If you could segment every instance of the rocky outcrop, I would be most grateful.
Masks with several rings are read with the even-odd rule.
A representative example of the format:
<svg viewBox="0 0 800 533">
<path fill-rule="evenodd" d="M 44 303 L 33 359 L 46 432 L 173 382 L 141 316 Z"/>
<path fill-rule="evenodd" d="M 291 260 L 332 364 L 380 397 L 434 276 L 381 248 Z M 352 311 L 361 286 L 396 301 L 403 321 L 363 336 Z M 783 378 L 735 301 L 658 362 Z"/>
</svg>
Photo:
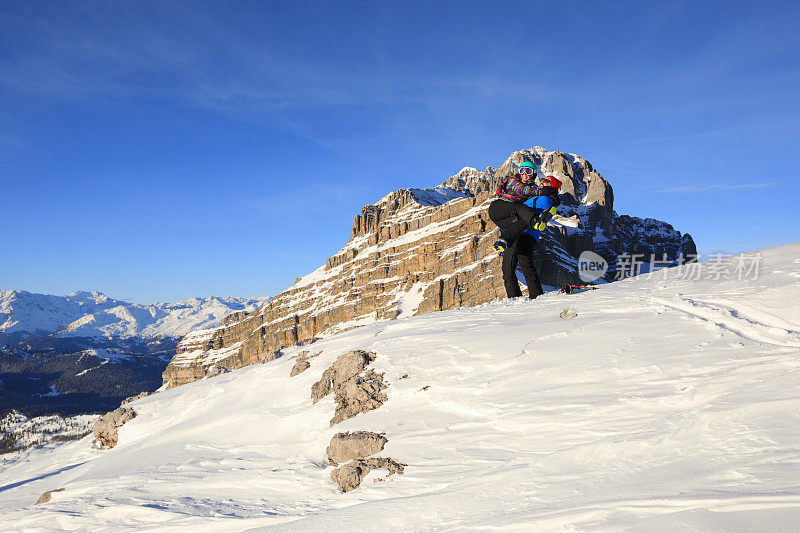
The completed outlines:
<svg viewBox="0 0 800 533">
<path fill-rule="evenodd" d="M 56 489 L 49 491 L 44 492 L 37 500 L 34 505 L 37 505 L 49 502 L 52 498 L 52 494 L 57 492 L 61 492 L 66 489 L 62 487 L 63 488 Z"/>
<path fill-rule="evenodd" d="M 299 354 L 293 367 L 290 372 L 290 377 L 293 377 L 301 373 L 310 368 L 310 363 L 308 360 L 308 352 L 303 351 Z"/>
<path fill-rule="evenodd" d="M 383 375 L 370 370 L 365 373 L 351 378 L 335 391 L 336 411 L 330 422 L 331 426 L 360 414 L 376 409 L 388 400 L 387 396 L 383 391 L 386 386 L 383 380 Z"/>
<path fill-rule="evenodd" d="M 112 448 L 118 443 L 118 428 L 136 416 L 135 411 L 131 408 L 121 407 L 106 414 L 95 422 L 93 432 L 95 438 L 103 447 Z"/>
<path fill-rule="evenodd" d="M 206 378 L 211 378 L 230 372 L 230 370 L 224 366 L 212 365 L 207 369 L 206 374 Z"/>
<path fill-rule="evenodd" d="M 370 370 L 364 371 L 367 366 L 377 357 L 374 353 L 361 350 L 353 350 L 342 355 L 324 372 L 320 380 L 312 386 L 311 393 L 312 403 L 316 403 L 324 397 L 333 392 L 336 405 L 335 413 L 330 422 L 331 426 L 364 412 L 376 409 L 387 400 L 387 395 L 382 391 L 386 386 L 383 380 L 383 375 Z"/>
<path fill-rule="evenodd" d="M 267 360 L 282 347 L 309 343 L 321 333 L 329 334 L 366 323 L 474 305 L 505 297 L 500 260 L 491 246 L 498 233 L 486 213 L 496 186 L 522 161 L 533 161 L 563 182 L 559 214 L 552 219 L 540 245 L 537 263 L 543 283 L 557 286 L 580 282 L 577 272 L 577 256 L 589 249 L 604 257 L 612 266 L 608 275 L 613 276 L 617 255 L 638 253 L 640 258 L 676 261 L 695 248 L 691 237 L 660 221 L 618 215 L 614 210 L 613 186 L 584 158 L 538 147 L 513 153 L 499 168 L 464 169 L 437 187 L 429 189 L 405 189 L 391 193 L 372 205 L 365 206 L 355 218 L 349 241 L 320 268 L 301 278 L 255 313 L 238 312 L 228 316 L 220 327 L 190 333 L 179 344 L 177 353 L 163 373 L 163 382 L 172 387 L 205 377 L 205 369 L 214 364 L 233 369 Z"/>
<path fill-rule="evenodd" d="M 259 361 L 263 364 L 270 362 L 282 357 L 283 353 L 280 349 L 269 352 L 266 352 L 259 357 Z"/>
<path fill-rule="evenodd" d="M 150 395 L 150 393 L 146 391 L 144 391 L 138 394 L 127 398 L 121 402 L 120 406 L 122 406 L 129 403 L 148 396 Z"/>
<path fill-rule="evenodd" d="M 399 463 L 390 458 L 371 458 L 369 459 L 359 459 L 332 471 L 331 474 L 332 479 L 338 484 L 338 487 L 341 492 L 347 492 L 358 487 L 366 475 L 371 471 L 375 469 L 387 469 L 390 475 L 404 473 L 405 464 Z"/>
<path fill-rule="evenodd" d="M 330 443 L 326 450 L 327 456 L 331 465 L 337 465 L 346 463 L 353 460 L 366 458 L 382 451 L 388 439 L 382 434 L 366 431 L 361 431 L 357 432 L 352 432 L 338 433 L 332 438 Z"/>
<path fill-rule="evenodd" d="M 311 391 L 312 403 L 316 403 L 331 392 L 339 389 L 348 381 L 355 377 L 367 367 L 376 357 L 376 353 L 359 350 L 353 350 L 338 357 L 336 361 L 327 369 L 323 373 L 319 381 L 313 385 Z"/>
</svg>

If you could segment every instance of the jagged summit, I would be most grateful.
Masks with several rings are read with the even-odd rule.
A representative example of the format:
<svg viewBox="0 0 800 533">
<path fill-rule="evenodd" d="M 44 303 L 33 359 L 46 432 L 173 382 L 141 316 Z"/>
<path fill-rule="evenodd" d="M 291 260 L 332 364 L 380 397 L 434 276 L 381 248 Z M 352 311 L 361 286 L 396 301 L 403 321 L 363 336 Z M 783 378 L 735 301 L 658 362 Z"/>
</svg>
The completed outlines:
<svg viewBox="0 0 800 533">
<path fill-rule="evenodd" d="M 72 293 L 68 295 L 69 298 L 78 299 L 92 299 L 96 301 L 103 301 L 109 299 L 106 295 L 99 291 L 84 291 L 80 290 Z"/>
<path fill-rule="evenodd" d="M 578 282 L 577 257 L 585 250 L 593 250 L 613 263 L 616 256 L 623 253 L 674 260 L 695 250 L 692 239 L 666 223 L 616 214 L 612 186 L 583 157 L 537 147 L 513 152 L 499 168 L 489 167 L 482 172 L 467 166 L 435 188 L 398 190 L 363 208 L 356 217 L 347 243 L 314 272 L 302 277 L 256 313 L 234 313 L 219 327 L 188 335 L 179 345 L 177 354 L 164 373 L 164 382 L 174 386 L 204 377 L 211 366 L 218 365 L 235 368 L 274 357 L 275 349 L 313 340 L 317 336 L 381 320 L 481 304 L 505 296 L 499 259 L 491 247 L 497 233 L 485 212 L 499 183 L 522 161 L 532 161 L 563 182 L 559 215 L 552 218 L 538 258 L 543 283 L 553 285 Z"/>
</svg>

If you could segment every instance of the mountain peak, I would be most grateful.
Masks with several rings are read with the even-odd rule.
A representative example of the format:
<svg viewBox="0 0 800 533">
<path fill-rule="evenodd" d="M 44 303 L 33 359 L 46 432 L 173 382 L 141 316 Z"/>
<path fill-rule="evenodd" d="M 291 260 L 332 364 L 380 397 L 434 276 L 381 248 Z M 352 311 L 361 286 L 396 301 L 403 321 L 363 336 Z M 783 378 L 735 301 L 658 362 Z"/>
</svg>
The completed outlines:
<svg viewBox="0 0 800 533">
<path fill-rule="evenodd" d="M 72 293 L 67 296 L 69 298 L 104 299 L 108 299 L 108 296 L 99 291 L 89 291 L 79 290 Z"/>
<path fill-rule="evenodd" d="M 594 251 L 614 265 L 614 258 L 623 253 L 676 260 L 694 244 L 666 223 L 649 224 L 635 217 L 619 217 L 613 210 L 613 188 L 585 159 L 536 146 L 512 153 L 499 168 L 488 167 L 484 172 L 467 166 L 436 188 L 406 188 L 391 192 L 376 202 L 363 207 L 355 219 L 348 242 L 325 265 L 298 280 L 257 313 L 232 315 L 219 328 L 185 338 L 163 376 L 172 387 L 205 377 L 209 365 L 218 364 L 232 369 L 264 360 L 281 348 L 311 341 L 317 337 L 372 322 L 480 304 L 505 296 L 500 260 L 491 245 L 498 233 L 486 214 L 496 188 L 522 161 L 534 161 L 545 173 L 558 177 L 562 182 L 560 214 L 554 216 L 538 247 L 542 283 L 557 286 L 580 282 L 577 271 L 577 257 L 584 251 Z"/>
</svg>

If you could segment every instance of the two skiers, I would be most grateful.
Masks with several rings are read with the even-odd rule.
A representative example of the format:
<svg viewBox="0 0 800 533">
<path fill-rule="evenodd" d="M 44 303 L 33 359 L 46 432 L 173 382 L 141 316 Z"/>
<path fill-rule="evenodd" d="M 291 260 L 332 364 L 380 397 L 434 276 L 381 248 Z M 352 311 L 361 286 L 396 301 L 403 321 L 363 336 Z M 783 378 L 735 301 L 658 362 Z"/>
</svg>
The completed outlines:
<svg viewBox="0 0 800 533">
<path fill-rule="evenodd" d="M 557 195 L 562 183 L 553 176 L 544 176 L 536 183 L 537 168 L 533 163 L 526 161 L 521 164 L 517 173 L 502 184 L 496 191 L 498 199 L 490 204 L 488 212 L 489 216 L 501 230 L 500 239 L 494 243 L 494 248 L 503 256 L 502 265 L 504 283 L 508 297 L 523 296 L 516 277 L 516 269 L 519 264 L 527 285 L 530 299 L 544 294 L 534 262 L 535 247 L 541 235 L 560 202 Z"/>
</svg>

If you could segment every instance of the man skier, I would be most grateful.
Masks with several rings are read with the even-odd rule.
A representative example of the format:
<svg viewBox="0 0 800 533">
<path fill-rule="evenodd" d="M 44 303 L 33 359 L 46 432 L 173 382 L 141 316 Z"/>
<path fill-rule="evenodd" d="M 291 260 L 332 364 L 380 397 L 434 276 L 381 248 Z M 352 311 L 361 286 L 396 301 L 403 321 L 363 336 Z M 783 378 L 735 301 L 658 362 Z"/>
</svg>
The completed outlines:
<svg viewBox="0 0 800 533">
<path fill-rule="evenodd" d="M 516 271 L 518 264 L 528 287 L 528 295 L 531 300 L 544 293 L 535 265 L 534 255 L 536 246 L 547 225 L 547 221 L 555 212 L 559 202 L 557 196 L 534 196 L 523 203 L 537 212 L 537 220 L 532 227 L 526 229 L 514 243 L 504 251 L 502 262 L 502 270 L 506 294 L 510 298 L 523 296 L 516 275 Z M 549 183 L 548 187 L 560 187 L 561 183 L 556 178 L 549 176 L 542 180 L 542 184 Z"/>
</svg>

